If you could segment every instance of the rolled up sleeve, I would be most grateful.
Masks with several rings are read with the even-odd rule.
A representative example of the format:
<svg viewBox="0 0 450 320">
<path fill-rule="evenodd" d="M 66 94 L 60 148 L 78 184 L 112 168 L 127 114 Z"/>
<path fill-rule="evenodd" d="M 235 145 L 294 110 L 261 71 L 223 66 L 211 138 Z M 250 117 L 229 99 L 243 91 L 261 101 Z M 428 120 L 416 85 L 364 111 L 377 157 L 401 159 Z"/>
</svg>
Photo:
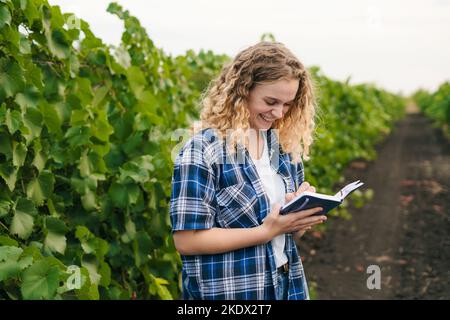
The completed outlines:
<svg viewBox="0 0 450 320">
<path fill-rule="evenodd" d="M 215 185 L 215 173 L 204 152 L 204 148 L 200 145 L 190 142 L 181 150 L 175 162 L 172 183 L 172 187 L 170 205 L 170 215 L 172 226 L 172 231 L 207 229 L 212 228 L 214 224 L 216 212 Z"/>
</svg>

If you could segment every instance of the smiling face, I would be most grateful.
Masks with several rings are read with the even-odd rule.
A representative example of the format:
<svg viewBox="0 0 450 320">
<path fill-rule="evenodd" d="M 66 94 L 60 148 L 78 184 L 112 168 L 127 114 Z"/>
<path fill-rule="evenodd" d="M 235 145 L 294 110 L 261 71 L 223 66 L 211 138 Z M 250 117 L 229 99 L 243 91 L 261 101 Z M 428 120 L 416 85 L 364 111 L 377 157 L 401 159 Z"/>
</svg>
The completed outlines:
<svg viewBox="0 0 450 320">
<path fill-rule="evenodd" d="M 256 84 L 252 90 L 250 90 L 248 101 L 248 107 L 250 114 L 249 123 L 251 128 L 258 130 L 266 130 L 270 129 L 274 122 L 282 118 L 286 114 L 293 103 L 299 86 L 299 79 L 282 79 L 274 82 L 263 84 Z"/>
</svg>

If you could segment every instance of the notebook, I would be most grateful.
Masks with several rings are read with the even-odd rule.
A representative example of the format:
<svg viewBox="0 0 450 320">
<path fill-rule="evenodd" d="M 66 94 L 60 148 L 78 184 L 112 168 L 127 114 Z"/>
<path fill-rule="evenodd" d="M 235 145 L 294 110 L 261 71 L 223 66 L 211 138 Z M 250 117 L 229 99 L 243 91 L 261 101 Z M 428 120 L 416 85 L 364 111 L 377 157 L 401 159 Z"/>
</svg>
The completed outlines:
<svg viewBox="0 0 450 320">
<path fill-rule="evenodd" d="M 344 187 L 338 192 L 334 196 L 318 193 L 310 192 L 306 191 L 297 196 L 292 200 L 284 205 L 280 210 L 280 214 L 285 214 L 302 210 L 305 210 L 317 207 L 321 207 L 324 209 L 316 215 L 322 215 L 327 213 L 341 204 L 345 198 L 347 196 L 355 190 L 364 184 L 360 179 L 349 184 Z"/>
</svg>

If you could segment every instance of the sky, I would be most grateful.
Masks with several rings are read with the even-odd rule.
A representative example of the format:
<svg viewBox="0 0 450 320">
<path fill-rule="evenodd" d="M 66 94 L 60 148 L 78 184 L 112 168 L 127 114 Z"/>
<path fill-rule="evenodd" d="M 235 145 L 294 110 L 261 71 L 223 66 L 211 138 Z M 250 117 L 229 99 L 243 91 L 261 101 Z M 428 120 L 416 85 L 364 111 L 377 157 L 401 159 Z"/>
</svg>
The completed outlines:
<svg viewBox="0 0 450 320">
<path fill-rule="evenodd" d="M 445 81 L 450 81 L 450 0 L 342 0 L 338 1 L 328 0 L 279 0 L 275 1 L 259 0 L 157 0 L 115 0 L 139 19 L 156 45 L 172 55 L 182 54 L 189 49 L 198 50 L 203 49 L 234 56 L 241 50 L 259 41 L 262 33 L 272 33 L 277 41 L 284 43 L 306 66 L 319 66 L 327 77 L 343 81 L 350 77 L 350 83 L 370 82 L 393 92 L 407 95 L 419 88 L 434 90 Z M 70 12 L 88 22 L 94 34 L 108 44 L 119 45 L 124 23 L 106 11 L 110 0 L 49 0 L 50 4 L 60 6 L 63 12 Z"/>
</svg>

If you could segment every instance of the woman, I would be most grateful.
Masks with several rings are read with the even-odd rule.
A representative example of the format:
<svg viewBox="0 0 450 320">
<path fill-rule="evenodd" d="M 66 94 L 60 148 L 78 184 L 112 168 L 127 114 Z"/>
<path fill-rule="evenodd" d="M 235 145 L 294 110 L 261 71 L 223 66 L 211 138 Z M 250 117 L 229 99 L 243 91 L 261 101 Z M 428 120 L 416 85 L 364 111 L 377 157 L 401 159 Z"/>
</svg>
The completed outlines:
<svg viewBox="0 0 450 320">
<path fill-rule="evenodd" d="M 204 97 L 200 125 L 195 126 L 193 135 L 182 148 L 175 162 L 172 184 L 170 211 L 175 246 L 181 255 L 183 263 L 182 273 L 183 299 L 309 299 L 308 289 L 296 243 L 306 230 L 326 220 L 325 215 L 316 215 L 322 208 L 316 208 L 283 215 L 279 214 L 280 207 L 299 193 L 307 190 L 315 192 L 315 188 L 305 182 L 301 157 L 307 160 L 314 127 L 315 103 L 312 82 L 308 72 L 300 61 L 281 43 L 261 42 L 240 52 L 231 63 L 224 67 L 219 77 L 212 81 Z"/>
</svg>

